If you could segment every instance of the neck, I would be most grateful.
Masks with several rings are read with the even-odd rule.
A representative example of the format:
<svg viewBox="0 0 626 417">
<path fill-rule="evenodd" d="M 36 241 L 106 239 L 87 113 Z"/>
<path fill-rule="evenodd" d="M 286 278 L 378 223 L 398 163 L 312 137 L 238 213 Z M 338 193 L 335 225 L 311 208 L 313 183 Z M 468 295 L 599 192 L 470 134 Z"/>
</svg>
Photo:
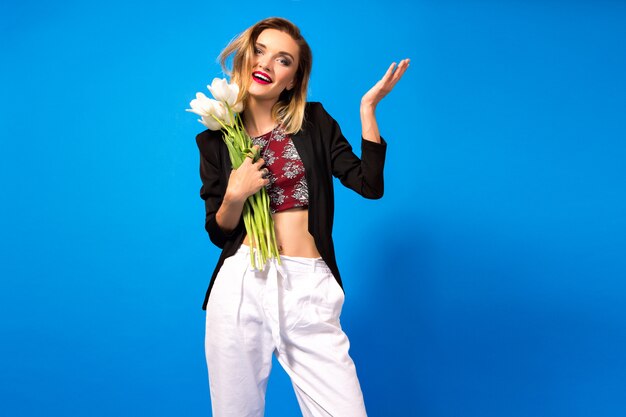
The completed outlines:
<svg viewBox="0 0 626 417">
<path fill-rule="evenodd" d="M 247 103 L 243 112 L 244 126 L 249 135 L 253 137 L 258 136 L 269 131 L 274 128 L 276 122 L 272 117 L 271 111 L 273 106 L 276 102 L 276 100 L 258 100 L 252 97 L 248 97 Z"/>
</svg>

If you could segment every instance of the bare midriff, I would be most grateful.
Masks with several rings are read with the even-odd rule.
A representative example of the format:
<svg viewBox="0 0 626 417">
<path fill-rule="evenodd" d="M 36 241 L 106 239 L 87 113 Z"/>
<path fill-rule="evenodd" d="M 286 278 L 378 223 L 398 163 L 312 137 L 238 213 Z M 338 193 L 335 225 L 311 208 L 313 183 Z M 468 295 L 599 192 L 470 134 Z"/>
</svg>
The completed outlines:
<svg viewBox="0 0 626 417">
<path fill-rule="evenodd" d="M 308 208 L 293 208 L 272 214 L 275 227 L 277 244 L 281 255 L 290 256 L 312 258 L 317 258 L 321 257 L 315 244 L 313 236 L 308 231 Z M 250 246 L 247 234 L 243 242 L 243 244 Z"/>
</svg>

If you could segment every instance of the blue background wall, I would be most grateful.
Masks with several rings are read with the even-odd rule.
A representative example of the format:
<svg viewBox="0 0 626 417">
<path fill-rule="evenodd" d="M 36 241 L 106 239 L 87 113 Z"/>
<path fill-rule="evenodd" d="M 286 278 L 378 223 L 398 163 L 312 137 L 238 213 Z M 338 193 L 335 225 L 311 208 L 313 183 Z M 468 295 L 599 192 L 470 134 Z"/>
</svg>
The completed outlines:
<svg viewBox="0 0 626 417">
<path fill-rule="evenodd" d="M 298 23 L 315 53 L 309 100 L 322 101 L 358 150 L 359 143 L 359 99 L 396 59 L 412 58 L 411 68 L 377 110 L 382 134 L 389 141 L 385 198 L 367 202 L 350 191 L 338 187 L 335 239 L 347 294 L 342 317 L 371 416 L 626 416 L 626 163 L 626 6 L 620 1 L 465 1 L 367 2 L 285 1 L 263 2 L 70 1 L 61 3 L 11 0 L 0 5 L 2 103 L 0 110 L 0 231 L 0 335 L 0 414 L 10 416 L 208 416 L 210 405 L 203 348 L 204 316 L 200 305 L 218 253 L 205 235 L 195 134 L 204 129 L 186 109 L 193 95 L 221 73 L 215 57 L 233 36 L 260 19 L 277 14 Z M 276 362 L 268 391 L 267 416 L 299 416 L 290 381 Z"/>
</svg>

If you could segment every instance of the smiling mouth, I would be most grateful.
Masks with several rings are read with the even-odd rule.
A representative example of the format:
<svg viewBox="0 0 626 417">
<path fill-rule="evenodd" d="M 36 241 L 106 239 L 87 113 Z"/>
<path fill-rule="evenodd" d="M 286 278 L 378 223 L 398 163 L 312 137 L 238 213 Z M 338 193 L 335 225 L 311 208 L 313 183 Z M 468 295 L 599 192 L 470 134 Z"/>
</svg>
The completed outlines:
<svg viewBox="0 0 626 417">
<path fill-rule="evenodd" d="M 253 79 L 257 82 L 261 84 L 270 84 L 272 81 L 270 77 L 266 74 L 258 71 L 256 71 L 252 73 L 252 75 Z"/>
</svg>

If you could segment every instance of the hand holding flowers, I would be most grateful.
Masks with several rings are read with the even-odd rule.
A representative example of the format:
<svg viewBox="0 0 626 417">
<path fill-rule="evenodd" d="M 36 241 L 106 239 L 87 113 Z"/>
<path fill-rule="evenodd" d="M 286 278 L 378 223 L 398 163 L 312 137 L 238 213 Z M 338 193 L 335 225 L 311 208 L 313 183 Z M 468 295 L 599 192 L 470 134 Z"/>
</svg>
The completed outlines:
<svg viewBox="0 0 626 417">
<path fill-rule="evenodd" d="M 242 205 L 248 197 L 256 193 L 263 187 L 269 183 L 269 179 L 265 179 L 263 175 L 267 168 L 262 168 L 265 162 L 261 157 L 255 161 L 250 157 L 244 159 L 243 163 L 237 169 L 232 171 L 229 177 L 227 190 L 224 199 L 233 202 L 240 202 Z M 252 150 L 256 153 L 258 146 L 255 145 Z"/>
<path fill-rule="evenodd" d="M 202 93 L 198 92 L 195 99 L 190 102 L 191 109 L 185 109 L 202 117 L 198 121 L 211 130 L 223 130 L 223 139 L 228 149 L 233 170 L 243 169 L 242 174 L 253 166 L 257 173 L 264 162 L 259 157 L 258 147 L 253 147 L 251 138 L 244 129 L 240 114 L 243 109 L 243 103 L 237 101 L 239 93 L 239 88 L 237 84 L 228 84 L 226 80 L 215 78 L 211 85 L 207 86 L 215 99 L 210 99 Z M 239 190 L 244 197 L 253 192 L 246 200 L 243 209 L 243 216 L 244 222 L 251 246 L 254 249 L 250 251 L 251 265 L 257 269 L 257 261 L 262 269 L 269 258 L 274 257 L 280 262 L 273 221 L 269 209 L 269 198 L 263 185 L 267 180 L 263 179 L 261 184 L 257 181 L 256 185 L 246 184 L 240 184 L 244 178 L 250 179 L 251 175 L 236 175 L 234 170 L 230 175 L 228 189 L 233 190 Z"/>
</svg>

